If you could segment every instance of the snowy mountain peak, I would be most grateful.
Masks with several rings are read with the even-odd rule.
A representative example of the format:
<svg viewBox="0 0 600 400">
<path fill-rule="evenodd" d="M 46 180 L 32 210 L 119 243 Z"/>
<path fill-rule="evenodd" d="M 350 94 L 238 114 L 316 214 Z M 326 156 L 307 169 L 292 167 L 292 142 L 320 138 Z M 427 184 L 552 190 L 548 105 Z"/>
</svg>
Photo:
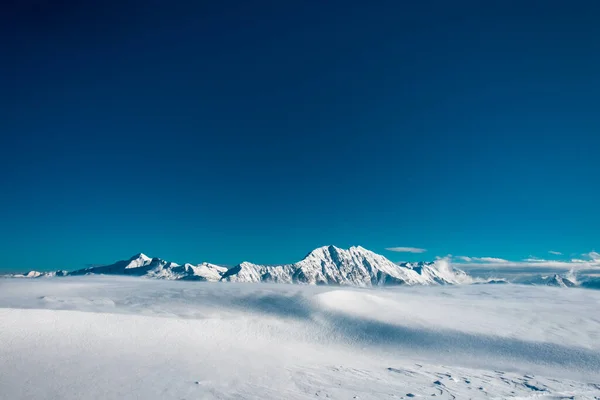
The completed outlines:
<svg viewBox="0 0 600 400">
<path fill-rule="evenodd" d="M 142 253 L 137 253 L 129 259 L 129 261 L 142 260 L 146 262 L 150 261 L 153 259 Z"/>
<path fill-rule="evenodd" d="M 308 253 L 303 259 L 314 258 L 323 258 L 330 254 L 335 253 L 340 250 L 340 249 L 332 245 L 328 245 L 326 246 L 322 246 L 315 249 Z"/>
<path fill-rule="evenodd" d="M 350 251 L 362 253 L 369 253 L 376 254 L 371 251 L 361 246 L 353 246 L 349 248 Z"/>
<path fill-rule="evenodd" d="M 128 261 L 128 263 L 125 267 L 126 269 L 130 269 L 143 267 L 148 265 L 152 263 L 152 262 L 156 263 L 161 261 L 158 259 L 153 259 L 149 257 L 142 253 L 138 253 L 130 258 Z"/>
<path fill-rule="evenodd" d="M 386 258 L 360 246 L 354 246 L 347 249 L 342 249 L 331 245 L 317 248 L 300 261 L 293 264 L 274 266 L 263 266 L 245 262 L 227 271 L 221 280 L 241 282 L 274 282 L 287 283 L 348 285 L 363 286 L 386 285 L 448 284 L 467 283 L 466 274 L 461 271 L 453 270 L 447 262 L 437 264 L 431 263 L 419 271 L 409 266 L 396 265 Z"/>
<path fill-rule="evenodd" d="M 352 255 L 359 257 L 364 256 L 378 256 L 377 254 L 370 251 L 360 246 L 353 246 L 348 249 L 343 249 L 333 245 L 328 245 L 326 246 L 318 247 L 309 253 L 304 257 L 303 261 L 311 259 L 330 260 L 334 260 Z"/>
<path fill-rule="evenodd" d="M 577 285 L 572 281 L 565 277 L 558 274 L 554 274 L 554 276 L 547 281 L 546 285 L 550 286 L 563 287 L 573 287 Z"/>
</svg>

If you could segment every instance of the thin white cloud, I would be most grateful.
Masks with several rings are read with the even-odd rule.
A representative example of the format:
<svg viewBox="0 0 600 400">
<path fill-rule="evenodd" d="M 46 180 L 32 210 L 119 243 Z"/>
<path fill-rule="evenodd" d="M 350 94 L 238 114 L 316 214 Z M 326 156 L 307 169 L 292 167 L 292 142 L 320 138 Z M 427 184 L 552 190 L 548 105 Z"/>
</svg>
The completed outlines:
<svg viewBox="0 0 600 400">
<path fill-rule="evenodd" d="M 478 258 L 472 258 L 475 260 L 479 262 L 496 263 L 508 263 L 509 261 L 504 259 L 492 257 L 480 257 Z"/>
<path fill-rule="evenodd" d="M 522 260 L 522 261 L 527 262 L 537 263 L 542 262 L 547 262 L 548 260 L 543 259 L 531 256 L 530 257 Z"/>
<path fill-rule="evenodd" d="M 594 251 L 582 254 L 582 258 L 576 258 L 564 261 L 554 260 L 547 260 L 531 256 L 521 261 L 513 261 L 492 257 L 471 257 L 463 256 L 453 257 L 451 260 L 454 265 L 460 268 L 461 266 L 466 268 L 470 267 L 485 268 L 516 268 L 539 267 L 563 269 L 593 269 L 600 268 L 600 253 Z"/>
<path fill-rule="evenodd" d="M 392 247 L 390 248 L 386 248 L 386 250 L 396 252 L 415 253 L 423 253 L 427 251 L 426 249 L 411 247 Z"/>
<path fill-rule="evenodd" d="M 562 255 L 564 254 L 558 251 L 548 251 L 549 254 L 558 255 Z"/>
<path fill-rule="evenodd" d="M 458 256 L 454 258 L 464 262 L 471 263 L 505 263 L 510 261 L 504 259 L 493 257 L 474 257 L 462 256 Z"/>
</svg>

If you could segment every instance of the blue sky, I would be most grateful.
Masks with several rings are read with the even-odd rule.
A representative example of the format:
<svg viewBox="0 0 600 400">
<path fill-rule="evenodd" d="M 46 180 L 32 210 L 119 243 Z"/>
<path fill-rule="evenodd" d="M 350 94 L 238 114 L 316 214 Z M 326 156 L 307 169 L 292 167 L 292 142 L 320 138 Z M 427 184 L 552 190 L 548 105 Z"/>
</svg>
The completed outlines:
<svg viewBox="0 0 600 400">
<path fill-rule="evenodd" d="M 353 2 L 201 2 L 195 5 L 152 2 L 51 3 L 32 0 L 3 6 L 1 36 L 7 40 L 6 60 L 0 64 L 2 90 L 0 114 L 0 270 L 75 268 L 122 259 L 140 251 L 174 261 L 285 263 L 295 261 L 317 246 L 332 244 L 342 247 L 358 244 L 396 260 L 430 259 L 445 254 L 510 259 L 548 256 L 548 250 L 571 256 L 600 248 L 598 200 L 600 196 L 600 24 L 596 23 L 600 7 L 594 2 L 446 2 Z M 424 253 L 401 253 L 384 250 L 393 247 L 426 248 Z"/>
</svg>

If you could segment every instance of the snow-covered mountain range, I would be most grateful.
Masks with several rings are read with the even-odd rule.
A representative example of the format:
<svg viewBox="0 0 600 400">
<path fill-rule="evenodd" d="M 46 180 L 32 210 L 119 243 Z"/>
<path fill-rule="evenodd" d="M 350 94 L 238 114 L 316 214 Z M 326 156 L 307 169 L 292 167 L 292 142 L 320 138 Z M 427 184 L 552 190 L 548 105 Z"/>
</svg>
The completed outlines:
<svg viewBox="0 0 600 400">
<path fill-rule="evenodd" d="M 577 278 L 571 270 L 570 272 L 563 274 L 542 275 L 520 281 L 517 283 L 540 286 L 550 286 L 566 288 L 579 286 L 581 284 L 577 280 Z"/>
<path fill-rule="evenodd" d="M 314 250 L 299 262 L 285 265 L 267 266 L 244 262 L 232 268 L 206 263 L 195 265 L 187 263 L 182 265 L 157 258 L 151 258 L 141 253 L 130 258 L 110 265 L 93 267 L 72 271 L 39 272 L 33 271 L 21 276 L 28 277 L 72 276 L 91 274 L 104 274 L 142 276 L 152 278 L 176 280 L 193 280 L 215 282 L 219 281 L 230 282 L 264 282 L 310 284 L 317 285 L 323 284 L 365 286 L 400 285 L 428 285 L 472 283 L 472 279 L 464 272 L 454 268 L 445 260 L 438 260 L 434 262 L 404 263 L 396 264 L 382 256 L 359 246 L 343 249 L 333 246 L 324 246 Z"/>
<path fill-rule="evenodd" d="M 480 284 L 513 283 L 538 286 L 577 287 L 596 289 L 600 286 L 600 279 L 588 279 L 578 280 L 576 274 L 572 271 L 547 275 L 530 275 L 509 280 L 497 277 L 491 278 L 473 277 L 453 266 L 449 260 L 441 259 L 431 262 L 394 263 L 383 256 L 359 246 L 343 249 L 333 246 L 326 246 L 315 249 L 299 262 L 281 265 L 261 265 L 245 262 L 232 267 L 227 267 L 205 262 L 200 264 L 183 263 L 179 264 L 158 258 L 151 258 L 140 252 L 127 260 L 118 261 L 113 264 L 70 271 L 61 270 L 50 272 L 31 271 L 25 274 L 11 276 L 28 278 L 73 276 L 95 274 L 140 276 L 149 278 L 173 280 L 190 280 L 212 282 L 240 282 L 253 283 L 264 282 L 317 285 L 374 286 L 409 285 Z"/>
</svg>

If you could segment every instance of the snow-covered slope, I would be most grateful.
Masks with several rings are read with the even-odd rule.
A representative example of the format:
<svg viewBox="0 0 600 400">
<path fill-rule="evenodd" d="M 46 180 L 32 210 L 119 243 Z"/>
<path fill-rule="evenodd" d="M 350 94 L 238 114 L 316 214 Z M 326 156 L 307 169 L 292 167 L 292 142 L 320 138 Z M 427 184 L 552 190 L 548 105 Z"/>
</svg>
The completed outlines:
<svg viewBox="0 0 600 400">
<path fill-rule="evenodd" d="M 222 280 L 232 282 L 245 282 L 250 283 L 263 282 L 286 283 L 293 283 L 295 282 L 293 278 L 295 270 L 294 264 L 277 266 L 267 266 L 259 265 L 248 262 L 242 262 L 242 263 L 230 269 L 223 274 Z"/>
<path fill-rule="evenodd" d="M 321 284 L 364 286 L 389 285 L 423 285 L 468 283 L 470 280 L 464 272 L 455 270 L 444 259 L 431 263 L 406 264 L 397 265 L 386 258 L 360 246 L 352 247 L 346 250 L 333 246 L 324 246 L 314 250 L 302 260 L 294 264 L 275 266 L 264 266 L 245 262 L 227 271 L 223 276 L 222 280 L 236 282 L 273 282 L 282 283 Z"/>
<path fill-rule="evenodd" d="M 79 276 L 56 279 L 0 279 L 0 399 L 14 400 L 229 399 L 259 400 L 356 399 L 360 400 L 401 399 L 561 399 L 590 400 L 600 398 L 600 320 L 597 316 L 600 303 L 600 292 L 580 289 L 563 290 L 548 286 L 476 285 L 392 287 L 384 290 L 312 285 L 240 284 L 201 284 L 154 279 L 136 279 L 114 276 Z"/>
<path fill-rule="evenodd" d="M 343 249 L 333 246 L 325 246 L 313 250 L 302 260 L 293 264 L 267 266 L 244 262 L 232 268 L 228 268 L 214 264 L 206 263 L 195 265 L 187 263 L 182 265 L 157 258 L 151 258 L 142 253 L 137 254 L 129 259 L 104 266 L 91 267 L 70 272 L 63 271 L 47 273 L 32 271 L 22 277 L 72 276 L 94 274 L 142 276 L 152 278 L 175 280 L 196 280 L 214 282 L 218 281 L 254 283 L 259 282 L 293 283 L 319 285 L 324 284 L 361 286 L 402 285 L 426 285 L 471 283 L 472 279 L 462 271 L 454 269 L 445 259 L 429 263 L 410 263 L 396 264 L 382 256 L 359 246 Z"/>
<path fill-rule="evenodd" d="M 227 268 L 208 263 L 204 263 L 197 265 L 193 265 L 189 263 L 186 263 L 180 266 L 176 264 L 161 266 L 150 271 L 145 275 L 152 278 L 176 280 L 193 280 L 215 282 L 220 280 L 223 273 L 227 271 Z"/>
</svg>

